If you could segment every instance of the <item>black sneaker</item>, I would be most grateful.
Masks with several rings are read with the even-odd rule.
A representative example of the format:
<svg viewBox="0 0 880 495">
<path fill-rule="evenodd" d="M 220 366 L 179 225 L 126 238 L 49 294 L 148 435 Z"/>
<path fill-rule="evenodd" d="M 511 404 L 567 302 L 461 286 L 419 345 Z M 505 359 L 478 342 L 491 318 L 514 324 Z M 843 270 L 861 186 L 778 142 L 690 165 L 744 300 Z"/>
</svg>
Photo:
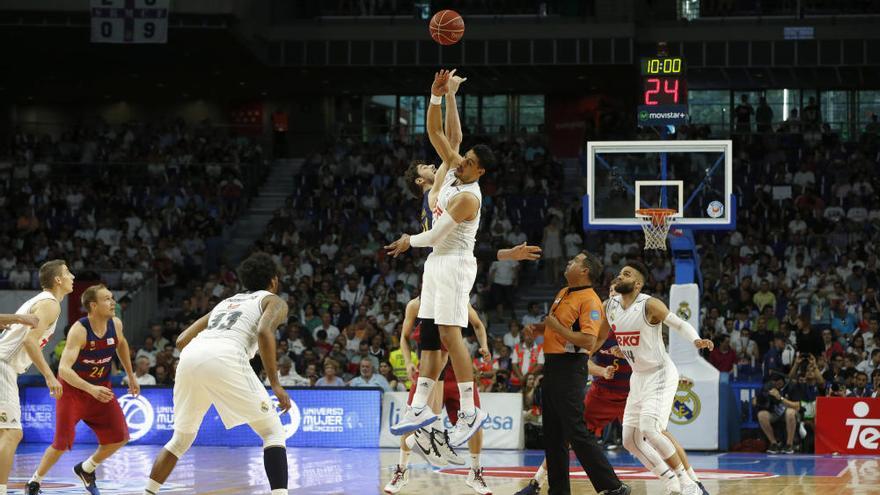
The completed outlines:
<svg viewBox="0 0 880 495">
<path fill-rule="evenodd" d="M 97 487 L 96 482 L 96 476 L 94 472 L 90 473 L 85 472 L 82 467 L 82 462 L 74 466 L 73 470 L 76 476 L 81 480 L 83 484 L 85 489 L 92 495 L 100 495 L 100 492 Z"/>
<path fill-rule="evenodd" d="M 782 449 L 781 445 L 778 443 L 773 443 L 767 448 L 766 453 L 771 454 L 778 454 Z"/>
<path fill-rule="evenodd" d="M 793 454 L 795 451 L 793 447 L 794 446 L 788 445 L 781 450 L 782 453 L 787 454 Z"/>
<path fill-rule="evenodd" d="M 26 484 L 25 489 L 25 495 L 38 495 L 42 493 L 40 489 L 40 483 L 33 481 L 31 481 Z"/>
<path fill-rule="evenodd" d="M 540 491 L 540 486 L 535 479 L 531 479 L 528 485 L 519 491 L 513 495 L 538 495 Z"/>
<path fill-rule="evenodd" d="M 631 487 L 625 483 L 621 483 L 619 487 L 615 489 L 604 490 L 598 495 L 630 495 L 631 491 Z"/>
</svg>

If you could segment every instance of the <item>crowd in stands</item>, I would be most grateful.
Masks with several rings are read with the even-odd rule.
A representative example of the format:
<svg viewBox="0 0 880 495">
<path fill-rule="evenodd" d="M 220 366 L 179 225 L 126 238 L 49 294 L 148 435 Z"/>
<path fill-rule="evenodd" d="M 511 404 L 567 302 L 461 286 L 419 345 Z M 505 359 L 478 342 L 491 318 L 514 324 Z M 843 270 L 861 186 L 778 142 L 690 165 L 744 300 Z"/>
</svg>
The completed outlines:
<svg viewBox="0 0 880 495">
<path fill-rule="evenodd" d="M 96 272 L 110 287 L 130 289 L 139 285 L 148 270 L 157 273 L 161 296 L 170 300 L 174 287 L 202 277 L 204 267 L 216 267 L 221 253 L 218 240 L 224 228 L 235 220 L 265 173 L 261 148 L 248 139 L 233 136 L 206 125 L 188 127 L 180 119 L 156 125 L 133 123 L 120 126 L 98 125 L 72 127 L 55 134 L 16 130 L 2 145 L 0 164 L 0 288 L 31 289 L 38 287 L 35 267 L 43 261 L 55 258 L 67 259 L 70 269 L 82 279 L 89 279 L 86 271 Z"/>
</svg>

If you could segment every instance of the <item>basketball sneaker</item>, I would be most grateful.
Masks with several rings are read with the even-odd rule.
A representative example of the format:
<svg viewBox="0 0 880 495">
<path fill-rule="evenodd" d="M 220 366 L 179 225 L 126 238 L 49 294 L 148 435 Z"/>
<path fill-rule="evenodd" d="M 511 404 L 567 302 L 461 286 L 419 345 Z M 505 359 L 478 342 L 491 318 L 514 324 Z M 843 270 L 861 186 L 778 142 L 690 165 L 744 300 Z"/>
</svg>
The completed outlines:
<svg viewBox="0 0 880 495">
<path fill-rule="evenodd" d="M 468 441 L 488 420 L 488 414 L 479 408 L 475 408 L 475 412 L 467 417 L 461 410 L 458 414 L 458 420 L 449 437 L 449 445 L 452 447 L 457 447 L 462 445 Z"/>
<path fill-rule="evenodd" d="M 440 440 L 435 437 L 432 432 L 423 429 L 419 429 L 415 431 L 411 437 L 407 438 L 407 445 L 433 467 L 445 467 L 448 463 L 439 446 Z M 410 446 L 409 442 L 412 437 L 414 444 Z"/>
<path fill-rule="evenodd" d="M 491 489 L 486 484 L 483 477 L 483 469 L 470 469 L 465 483 L 474 490 L 477 494 L 484 495 L 491 495 Z"/>
<path fill-rule="evenodd" d="M 465 461 L 462 457 L 458 455 L 449 443 L 449 435 L 446 430 L 440 431 L 441 430 L 432 429 L 432 435 L 437 443 L 441 454 L 449 464 L 460 465 L 464 465 Z"/>
<path fill-rule="evenodd" d="M 631 487 L 625 483 L 621 483 L 621 484 L 618 488 L 614 489 L 603 490 L 599 495 L 631 495 Z"/>
<path fill-rule="evenodd" d="M 398 436 L 418 429 L 433 423 L 439 417 L 429 407 L 425 406 L 417 410 L 412 407 L 407 407 L 406 411 L 398 423 L 390 427 L 391 433 Z"/>
<path fill-rule="evenodd" d="M 710 494 L 703 484 L 699 481 L 696 481 L 696 483 L 701 491 L 701 495 L 710 495 Z"/>
<path fill-rule="evenodd" d="M 94 472 L 90 473 L 85 472 L 82 467 L 82 462 L 74 466 L 73 470 L 75 474 L 82 482 L 86 491 L 92 495 L 100 495 L 100 492 L 96 484 L 96 476 Z"/>
<path fill-rule="evenodd" d="M 41 484 L 35 481 L 29 481 L 25 487 L 25 495 L 38 495 L 42 493 L 40 488 Z"/>
<path fill-rule="evenodd" d="M 409 470 L 397 465 L 391 480 L 389 482 L 384 488 L 384 492 L 388 494 L 395 494 L 401 491 L 409 482 Z"/>
<path fill-rule="evenodd" d="M 773 443 L 766 449 L 766 453 L 771 454 L 778 454 L 782 450 L 782 446 L 778 443 Z"/>
<path fill-rule="evenodd" d="M 538 495 L 540 492 L 540 485 L 535 479 L 531 479 L 526 487 L 525 487 L 513 495 Z"/>
</svg>

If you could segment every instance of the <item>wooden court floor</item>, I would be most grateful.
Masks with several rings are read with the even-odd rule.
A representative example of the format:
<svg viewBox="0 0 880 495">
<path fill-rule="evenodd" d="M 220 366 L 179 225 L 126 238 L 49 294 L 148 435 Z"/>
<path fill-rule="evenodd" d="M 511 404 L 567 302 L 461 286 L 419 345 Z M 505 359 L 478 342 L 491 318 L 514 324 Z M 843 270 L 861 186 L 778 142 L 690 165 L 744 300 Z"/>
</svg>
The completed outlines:
<svg viewBox="0 0 880 495">
<path fill-rule="evenodd" d="M 728 495 L 880 495 L 880 458 L 863 456 L 839 457 L 830 456 L 691 453 L 691 461 L 711 494 Z M 397 449 L 346 449 L 290 448 L 288 452 L 291 494 L 380 494 L 398 457 Z M 262 464 L 262 450 L 257 448 L 194 447 L 181 460 L 162 492 L 170 494 L 257 494 L 269 492 Z M 160 446 L 133 446 L 124 448 L 98 469 L 99 486 L 103 495 L 141 495 L 148 471 Z M 496 451 L 485 451 L 482 459 L 487 482 L 495 494 L 511 494 L 523 487 L 543 457 L 539 451 Z M 474 493 L 464 483 L 465 469 L 433 470 L 414 456 L 410 483 L 402 493 L 455 495 Z M 91 447 L 83 445 L 66 454 L 45 480 L 43 492 L 48 495 L 84 494 L 84 490 L 71 473 L 72 466 L 88 457 Z M 609 458 L 622 480 L 631 485 L 635 495 L 662 495 L 662 485 L 625 453 L 609 452 Z M 9 494 L 22 493 L 22 486 L 34 471 L 45 445 L 23 444 L 18 451 L 10 479 Z M 595 494 L 576 461 L 572 459 L 572 494 Z"/>
</svg>

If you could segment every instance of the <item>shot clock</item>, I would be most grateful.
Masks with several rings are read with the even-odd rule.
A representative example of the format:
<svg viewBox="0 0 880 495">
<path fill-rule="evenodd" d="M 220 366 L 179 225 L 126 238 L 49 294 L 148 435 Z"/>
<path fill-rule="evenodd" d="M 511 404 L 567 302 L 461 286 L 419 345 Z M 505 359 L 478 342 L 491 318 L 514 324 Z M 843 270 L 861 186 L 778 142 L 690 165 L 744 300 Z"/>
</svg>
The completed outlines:
<svg viewBox="0 0 880 495">
<path fill-rule="evenodd" d="M 671 125 L 686 123 L 688 114 L 687 107 L 686 61 L 680 57 L 656 56 L 658 57 L 645 57 L 640 60 L 641 90 L 638 111 L 638 120 L 640 125 Z"/>
</svg>

